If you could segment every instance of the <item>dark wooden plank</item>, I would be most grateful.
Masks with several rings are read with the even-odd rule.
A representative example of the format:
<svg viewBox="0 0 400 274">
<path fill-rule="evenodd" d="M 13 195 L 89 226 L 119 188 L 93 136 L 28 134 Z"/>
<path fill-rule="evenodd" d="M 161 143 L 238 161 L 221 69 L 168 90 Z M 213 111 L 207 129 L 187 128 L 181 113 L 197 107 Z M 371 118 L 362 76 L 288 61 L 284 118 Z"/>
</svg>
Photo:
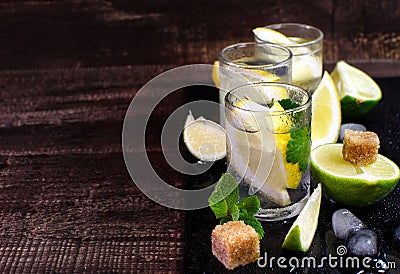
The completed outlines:
<svg viewBox="0 0 400 274">
<path fill-rule="evenodd" d="M 61 155 L 9 156 L 1 169 L 0 194 L 1 219 L 0 252 L 2 260 L 0 267 L 1 272 L 21 272 L 31 268 L 33 272 L 55 271 L 55 272 L 72 270 L 80 272 L 84 269 L 90 272 L 100 271 L 104 272 L 128 270 L 128 272 L 145 271 L 152 269 L 166 269 L 177 271 L 180 267 L 182 250 L 183 212 L 169 209 L 159 205 L 149 199 L 134 186 L 126 171 L 121 153 L 95 154 L 73 154 L 65 153 Z M 158 168 L 160 176 L 178 186 L 184 181 L 168 170 Z M 160 163 L 161 154 L 157 152 L 150 156 L 155 162 Z M 12 250 L 23 250 L 23 252 L 12 252 Z M 31 259 L 39 256 L 37 260 Z"/>
<path fill-rule="evenodd" d="M 0 227 L 0 272 L 131 272 L 138 273 L 159 270 L 178 273 L 182 268 L 184 212 L 166 208 L 147 198 L 135 185 L 130 178 L 123 160 L 121 141 L 122 123 L 130 101 L 147 78 L 166 69 L 162 66 L 144 66 L 140 67 L 118 67 L 91 69 L 86 68 L 27 71 L 4 71 L 0 73 L 1 98 L 0 105 L 0 217 L 2 221 Z M 159 176 L 172 186 L 181 187 L 186 178 L 168 167 L 161 150 L 158 132 L 174 104 L 179 105 L 186 97 L 178 94 L 156 108 L 153 116 L 146 150 L 134 145 L 128 148 L 130 153 L 147 154 Z M 176 154 L 174 150 L 164 148 L 164 152 Z M 154 95 L 150 92 L 143 94 L 150 99 Z"/>
<path fill-rule="evenodd" d="M 300 22 L 318 26 L 325 34 L 325 46 L 324 53 L 326 62 L 335 62 L 340 59 L 362 60 L 366 63 L 400 59 L 400 26 L 396 23 L 400 15 L 397 0 L 374 1 L 370 0 L 361 0 L 346 2 L 329 0 L 319 1 L 306 0 L 300 1 L 262 1 L 252 0 L 245 3 L 221 0 L 210 2 L 196 1 L 155 1 L 147 2 L 133 1 L 75 0 L 77 1 L 35 2 L 13 1 L 0 4 L 0 40 L 2 44 L 0 51 L 0 69 L 14 69 L 110 66 L 118 66 L 148 64 L 170 64 L 177 65 L 193 63 L 209 63 L 216 59 L 218 51 L 227 45 L 236 42 L 253 40 L 251 32 L 252 28 L 278 22 Z M 391 64 L 389 73 L 398 75 L 399 63 Z M 383 74 L 372 71 L 373 77 Z"/>
</svg>

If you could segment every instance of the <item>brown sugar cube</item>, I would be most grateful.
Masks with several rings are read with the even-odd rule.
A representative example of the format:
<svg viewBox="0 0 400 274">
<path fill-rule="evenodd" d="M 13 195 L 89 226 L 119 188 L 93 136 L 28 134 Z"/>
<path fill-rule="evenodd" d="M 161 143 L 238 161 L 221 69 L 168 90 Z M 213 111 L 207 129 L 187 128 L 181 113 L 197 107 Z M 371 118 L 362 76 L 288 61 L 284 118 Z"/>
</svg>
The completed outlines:
<svg viewBox="0 0 400 274">
<path fill-rule="evenodd" d="M 348 161 L 357 166 L 366 166 L 372 164 L 376 161 L 380 144 L 379 139 L 377 134 L 373 132 L 364 132 L 345 129 L 344 136 L 342 152 L 344 160 Z"/>
<path fill-rule="evenodd" d="M 227 269 L 231 269 L 254 262 L 260 257 L 260 243 L 258 235 L 254 228 L 246 224 L 242 221 L 231 221 L 221 225 L 217 225 L 212 232 L 212 250 L 213 254 Z"/>
</svg>

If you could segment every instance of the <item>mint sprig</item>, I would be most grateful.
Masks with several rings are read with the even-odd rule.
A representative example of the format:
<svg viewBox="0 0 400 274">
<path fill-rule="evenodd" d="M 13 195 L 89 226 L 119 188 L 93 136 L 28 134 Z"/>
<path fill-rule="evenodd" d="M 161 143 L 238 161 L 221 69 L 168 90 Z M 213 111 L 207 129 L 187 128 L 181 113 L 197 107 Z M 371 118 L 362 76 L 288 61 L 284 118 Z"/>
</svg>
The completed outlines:
<svg viewBox="0 0 400 274">
<path fill-rule="evenodd" d="M 293 101 L 289 98 L 284 98 L 286 99 L 282 99 L 278 101 L 280 105 L 281 105 L 284 110 L 287 110 L 296 108 L 300 106 L 299 104 Z"/>
<path fill-rule="evenodd" d="M 311 142 L 309 136 L 309 127 L 305 127 L 298 130 L 291 132 L 291 140 L 289 140 L 287 144 L 286 161 L 294 164 L 298 162 L 299 163 L 300 171 L 303 172 L 307 169 L 309 158 Z"/>
<path fill-rule="evenodd" d="M 239 195 L 238 184 L 234 177 L 230 173 L 225 173 L 220 178 L 214 190 L 208 200 L 209 205 L 218 220 L 220 218 L 220 224 L 230 221 L 235 221 L 240 220 L 253 227 L 258 234 L 260 239 L 264 236 L 264 231 L 261 224 L 253 215 L 260 209 L 260 201 L 256 195 L 250 196 L 243 199 L 239 202 Z"/>
</svg>

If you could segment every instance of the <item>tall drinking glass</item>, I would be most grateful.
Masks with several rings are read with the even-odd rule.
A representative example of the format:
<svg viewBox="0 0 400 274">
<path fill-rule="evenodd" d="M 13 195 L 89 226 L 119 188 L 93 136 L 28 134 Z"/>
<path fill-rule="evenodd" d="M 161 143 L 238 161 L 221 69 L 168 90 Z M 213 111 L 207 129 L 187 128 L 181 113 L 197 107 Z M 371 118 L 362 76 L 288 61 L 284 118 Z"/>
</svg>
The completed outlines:
<svg viewBox="0 0 400 274">
<path fill-rule="evenodd" d="M 302 88 L 288 84 L 280 83 L 252 83 L 235 88 L 225 96 L 225 126 L 227 134 L 227 149 L 228 171 L 238 179 L 241 198 L 255 194 L 259 197 L 262 206 L 256 217 L 262 220 L 271 221 L 286 219 L 298 215 L 309 197 L 310 178 L 309 163 L 309 158 L 311 143 L 310 137 L 311 105 L 310 95 Z"/>
<path fill-rule="evenodd" d="M 323 59 L 323 35 L 322 31 L 315 27 L 303 24 L 291 23 L 282 23 L 265 26 L 265 27 L 279 32 L 289 38 L 290 43 L 280 44 L 290 49 L 293 55 L 292 62 L 292 83 L 305 89 L 312 94 L 317 87 L 322 77 Z M 266 39 L 271 36 L 262 36 L 262 31 L 259 35 L 255 34 L 255 38 L 257 42 L 277 42 Z"/>
<path fill-rule="evenodd" d="M 292 53 L 286 48 L 279 45 L 268 43 L 247 42 L 231 45 L 223 49 L 219 54 L 220 68 L 219 67 L 220 88 L 220 104 L 223 105 L 225 96 L 228 91 L 236 87 L 252 82 L 278 82 L 291 83 L 292 68 L 291 63 Z M 221 124 L 224 125 L 224 111 L 221 111 L 220 120 Z"/>
</svg>

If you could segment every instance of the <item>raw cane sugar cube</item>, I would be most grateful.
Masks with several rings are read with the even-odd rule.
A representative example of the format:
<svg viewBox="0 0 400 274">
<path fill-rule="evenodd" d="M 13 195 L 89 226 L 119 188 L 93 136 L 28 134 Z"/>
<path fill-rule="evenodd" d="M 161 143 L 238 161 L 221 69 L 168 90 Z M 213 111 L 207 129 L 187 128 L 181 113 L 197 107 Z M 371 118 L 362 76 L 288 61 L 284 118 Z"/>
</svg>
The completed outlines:
<svg viewBox="0 0 400 274">
<path fill-rule="evenodd" d="M 242 221 L 231 221 L 221 225 L 217 225 L 212 232 L 212 251 L 214 256 L 228 269 L 233 269 L 241 265 L 245 265 L 256 261 L 260 255 L 260 241 L 257 233 L 254 228 L 246 224 Z"/>
<path fill-rule="evenodd" d="M 366 132 L 357 131 L 346 129 L 344 134 L 343 147 L 342 152 L 344 160 L 348 161 L 357 166 L 366 166 L 375 163 L 380 145 L 379 139 L 377 134 L 373 132 L 366 131 Z"/>
</svg>

